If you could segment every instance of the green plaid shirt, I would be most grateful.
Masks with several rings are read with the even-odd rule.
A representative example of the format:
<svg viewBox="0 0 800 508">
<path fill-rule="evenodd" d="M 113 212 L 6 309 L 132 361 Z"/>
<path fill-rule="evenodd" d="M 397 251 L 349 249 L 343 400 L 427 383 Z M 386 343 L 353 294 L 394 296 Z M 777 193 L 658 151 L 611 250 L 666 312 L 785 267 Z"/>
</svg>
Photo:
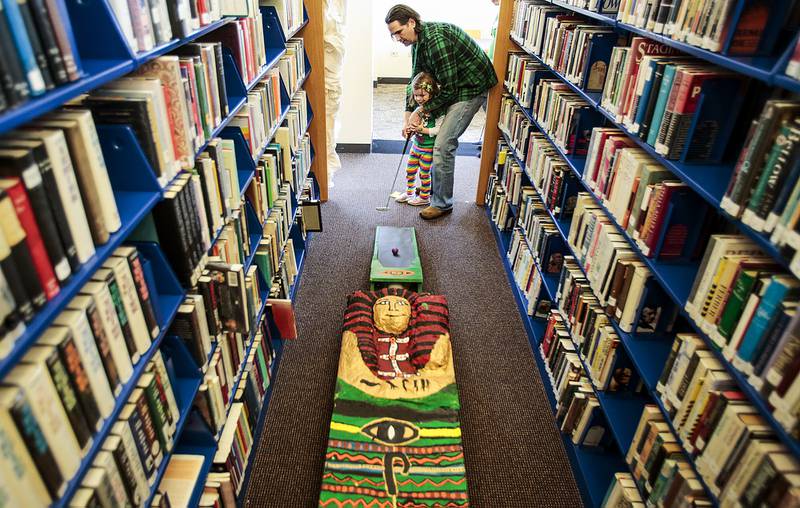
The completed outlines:
<svg viewBox="0 0 800 508">
<path fill-rule="evenodd" d="M 446 112 L 446 108 L 455 103 L 472 99 L 495 85 L 497 80 L 492 63 L 481 47 L 462 29 L 452 24 L 439 22 L 424 22 L 417 41 L 412 45 L 412 77 L 423 71 L 430 73 L 439 83 L 441 88 L 440 93 L 424 106 L 424 110 L 436 117 Z M 407 111 L 414 111 L 416 108 L 410 84 L 407 88 Z"/>
</svg>

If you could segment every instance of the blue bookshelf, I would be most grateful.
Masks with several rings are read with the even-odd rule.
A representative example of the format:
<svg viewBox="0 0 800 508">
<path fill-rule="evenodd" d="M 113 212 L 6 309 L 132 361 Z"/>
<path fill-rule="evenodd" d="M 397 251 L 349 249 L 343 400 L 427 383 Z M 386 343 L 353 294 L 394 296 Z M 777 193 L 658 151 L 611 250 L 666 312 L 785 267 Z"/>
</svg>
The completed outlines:
<svg viewBox="0 0 800 508">
<path fill-rule="evenodd" d="M 729 56 L 714 52 L 683 42 L 619 21 L 611 15 L 603 14 L 570 5 L 560 0 L 548 0 L 549 3 L 582 15 L 617 29 L 621 33 L 633 33 L 667 45 L 683 52 L 719 66 L 756 79 L 765 83 L 792 91 L 800 91 L 800 81 L 790 78 L 784 74 L 785 64 L 795 44 L 790 44 L 781 56 Z M 776 10 L 770 13 L 771 16 L 785 14 L 786 2 L 776 2 Z"/>
<path fill-rule="evenodd" d="M 569 458 L 578 487 L 582 497 L 589 506 L 599 507 L 601 504 L 614 473 L 628 469 L 617 450 L 599 451 L 574 444 L 569 437 L 561 433 L 554 420 L 555 431 L 561 435 L 564 448 Z M 532 318 L 527 314 L 527 299 L 515 282 L 512 268 L 506 256 L 510 240 L 510 233 L 498 229 L 491 219 L 491 212 L 487 208 L 486 213 L 497 243 L 500 257 L 511 287 L 533 354 L 551 410 L 555 413 L 556 403 L 550 377 L 539 351 L 539 344 L 545 330 L 544 320 Z"/>
<path fill-rule="evenodd" d="M 171 322 L 184 298 L 184 293 L 171 271 L 166 261 L 157 246 L 141 247 L 140 252 L 147 261 L 145 271 L 151 270 L 150 281 L 155 280 L 155 284 L 149 286 L 156 289 L 153 293 L 159 320 L 160 334 L 152 343 L 147 352 L 142 356 L 134 367 L 133 373 L 116 398 L 115 407 L 111 414 L 103 423 L 101 430 L 94 435 L 91 448 L 82 461 L 79 469 L 75 476 L 69 481 L 65 494 L 52 505 L 56 507 L 66 507 L 77 489 L 110 431 L 144 371 L 147 365 L 159 349 Z"/>
<path fill-rule="evenodd" d="M 800 442 L 789 435 L 771 414 L 768 403 L 739 371 L 732 366 L 718 351 L 714 343 L 694 322 L 684 310 L 685 305 L 699 266 L 699 262 L 683 263 L 659 262 L 643 255 L 639 258 L 646 264 L 660 284 L 677 305 L 680 313 L 693 328 L 693 332 L 699 334 L 716 354 L 726 369 L 759 412 L 773 427 L 779 439 L 796 455 L 800 457 Z M 657 347 L 638 347 L 628 348 L 632 360 L 651 389 L 660 374 L 672 343 L 664 345 L 665 341 L 651 340 L 649 345 Z M 763 248 L 766 254 L 771 255 L 786 268 L 789 262 L 768 239 L 740 222 L 735 221 L 738 228 Z M 512 94 L 528 120 L 536 126 L 549 140 L 579 178 L 582 174 L 583 165 L 578 165 L 574 159 L 564 153 L 541 128 L 528 110 L 522 107 Z M 675 164 L 660 157 L 656 159 L 694 189 L 697 182 L 693 185 L 684 179 L 684 175 L 674 170 Z M 641 251 L 634 241 L 616 222 L 611 221 L 636 252 Z M 592 191 L 587 189 L 588 193 L 609 217 L 614 217 Z M 617 331 L 625 345 L 637 343 L 617 327 Z M 636 137 L 631 137 L 655 158 L 655 153 L 650 146 L 642 142 Z M 569 229 L 556 219 L 556 223 L 565 239 Z M 593 105 L 607 117 L 611 116 L 595 103 Z M 569 84 L 565 78 L 551 69 L 554 75 Z M 611 122 L 624 132 L 627 132 L 621 125 Z M 718 210 L 719 200 L 711 202 Z M 518 163 L 525 169 L 524 163 L 517 158 Z M 689 166 L 698 170 L 704 166 Z"/>
<path fill-rule="evenodd" d="M 52 503 L 55 508 L 68 506 L 148 364 L 157 352 L 162 353 L 180 414 L 175 426 L 172 451 L 164 453 L 147 504 L 155 497 L 172 453 L 200 454 L 204 457 L 203 469 L 191 497 L 190 507 L 198 503 L 218 445 L 193 405 L 207 366 L 198 366 L 181 340 L 168 334 L 170 327 L 186 294 L 157 243 L 133 242 L 137 230 L 153 220 L 150 215 L 171 182 L 159 181 L 130 126 L 97 124 L 97 132 L 122 224 L 106 243 L 97 247 L 94 255 L 79 267 L 62 286 L 58 295 L 44 305 L 14 343 L 10 353 L 0 361 L 0 379 L 16 366 L 43 332 L 119 246 L 129 244 L 137 247 L 160 330 L 147 352 L 136 363 L 131 377 L 117 395 L 114 409 L 93 437 L 93 441 L 76 474 L 67 482 L 64 494 Z M 186 37 L 172 40 L 140 54 L 129 48 L 108 0 L 63 0 L 75 41 L 76 58 L 81 68 L 79 79 L 46 92 L 0 114 L 0 134 L 7 132 L 76 98 L 127 74 L 158 57 L 212 33 L 236 19 L 227 17 L 206 25 Z M 249 83 L 244 83 L 229 49 L 222 47 L 228 111 L 194 155 L 199 156 L 213 137 L 234 137 L 242 197 L 254 178 L 256 162 L 286 118 L 292 98 L 280 79 L 281 112 L 265 143 L 256 154 L 250 153 L 240 131 L 229 126 L 232 119 L 244 109 L 249 92 L 276 66 L 286 51 L 286 38 L 273 8 L 262 9 L 267 62 Z M 308 239 L 300 231 L 296 221 L 297 203 L 292 199 L 292 235 L 299 274 L 290 288 L 290 296 L 294 298 L 302 275 Z M 271 382 L 257 420 L 256 441 L 264 430 L 264 422 L 283 346 L 282 341 L 274 337 L 271 341 L 275 355 L 271 367 Z M 250 228 L 253 251 L 245 263 L 250 266 L 263 230 L 249 202 L 245 201 L 243 212 Z M 262 300 L 255 322 L 272 319 L 266 311 L 269 286 L 262 281 Z M 311 66 L 305 54 L 306 74 L 297 86 L 303 87 Z M 305 11 L 305 20 L 290 36 L 294 36 L 309 20 Z M 255 335 L 255 326 L 248 340 L 248 353 Z M 243 366 L 236 375 L 235 391 L 243 371 Z M 221 234 L 221 229 L 214 234 L 213 244 Z M 314 181 L 314 195 L 320 191 Z"/>
<path fill-rule="evenodd" d="M 644 404 L 655 403 L 660 409 L 674 434 L 671 421 L 655 387 L 671 349 L 673 337 L 663 338 L 624 333 L 612 322 L 628 356 L 644 382 L 647 392 L 641 397 L 622 397 L 617 394 L 598 392 L 598 397 L 623 455 L 627 451 Z M 680 313 L 695 333 L 702 337 L 751 403 L 774 430 L 777 439 L 783 443 L 795 457 L 800 456 L 800 445 L 772 416 L 769 404 L 749 382 L 747 378 L 729 363 L 707 335 L 703 333 L 685 311 L 684 307 L 699 267 L 699 262 L 665 262 L 639 255 L 640 259 L 646 264 L 658 282 L 676 305 Z M 765 57 L 730 57 L 711 52 L 622 23 L 608 16 L 574 7 L 557 0 L 550 0 L 550 3 L 614 27 L 620 33 L 629 32 L 644 36 L 720 66 L 791 91 L 800 91 L 800 82 L 782 75 L 789 57 L 789 49 L 781 58 Z M 753 240 L 769 255 L 788 268 L 789 262 L 768 238 L 720 210 L 720 204 L 733 170 L 733 164 L 688 164 L 668 160 L 656 153 L 654 149 L 635 135 L 629 135 L 637 145 L 689 186 L 697 195 L 728 218 L 744 234 Z M 587 93 L 543 61 L 512 34 L 510 39 L 523 51 L 550 70 L 551 75 L 564 83 L 605 119 L 606 126 L 614 126 L 627 133 L 627 129 L 600 106 L 600 93 Z M 514 95 L 509 91 L 528 121 L 544 135 L 580 181 L 586 159 L 566 154 L 533 117 L 531 110 L 522 106 Z M 524 184 L 534 187 L 541 197 L 541 193 L 532 182 L 526 166 L 517 154 L 507 135 L 500 126 L 500 131 L 520 167 L 524 169 Z M 569 223 L 558 219 L 551 213 L 551 217 L 562 236 L 566 238 L 569 232 Z M 612 219 L 617 229 L 636 252 L 641 254 L 636 242 Z M 589 189 L 580 188 L 587 191 L 594 201 L 610 218 L 615 219 L 601 200 Z M 715 506 L 720 503 L 703 482 L 706 493 Z M 545 287 L 553 298 L 554 294 L 545 279 Z M 687 453 L 688 461 L 694 469 L 694 462 Z M 504 247 L 498 235 L 498 244 L 502 251 Z M 686 446 L 677 438 L 685 452 Z M 698 473 L 697 478 L 705 482 Z"/>
</svg>

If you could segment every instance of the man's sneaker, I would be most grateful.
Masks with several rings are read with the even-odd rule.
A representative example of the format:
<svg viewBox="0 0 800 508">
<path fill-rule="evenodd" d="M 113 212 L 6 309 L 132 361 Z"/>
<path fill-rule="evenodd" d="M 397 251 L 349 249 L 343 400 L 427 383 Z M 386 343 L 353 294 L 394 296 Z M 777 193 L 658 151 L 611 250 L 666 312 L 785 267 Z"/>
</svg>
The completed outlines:
<svg viewBox="0 0 800 508">
<path fill-rule="evenodd" d="M 395 199 L 396 202 L 401 203 L 407 202 L 413 198 L 415 196 L 412 194 L 403 193 L 398 196 Z"/>
<path fill-rule="evenodd" d="M 452 209 L 442 210 L 432 206 L 428 206 L 420 212 L 420 217 L 425 220 L 434 220 L 446 215 L 452 213 Z"/>
<path fill-rule="evenodd" d="M 427 206 L 430 204 L 430 200 L 417 196 L 413 198 L 412 198 L 407 201 L 408 204 L 414 206 Z"/>
</svg>

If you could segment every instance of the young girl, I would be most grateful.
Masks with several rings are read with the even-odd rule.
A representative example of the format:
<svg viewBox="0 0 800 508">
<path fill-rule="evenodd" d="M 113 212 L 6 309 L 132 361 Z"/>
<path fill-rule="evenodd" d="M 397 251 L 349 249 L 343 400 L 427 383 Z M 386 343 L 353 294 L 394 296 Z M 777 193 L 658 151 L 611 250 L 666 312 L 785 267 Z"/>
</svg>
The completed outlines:
<svg viewBox="0 0 800 508">
<path fill-rule="evenodd" d="M 416 131 L 410 152 L 407 167 L 407 191 L 396 198 L 397 202 L 405 202 L 414 206 L 428 206 L 430 202 L 431 182 L 431 170 L 433 150 L 436 136 L 444 120 L 444 115 L 437 118 L 423 118 L 423 123 Z M 439 85 L 431 75 L 425 72 L 421 72 L 413 78 L 411 83 L 414 101 L 421 106 L 431 100 L 439 91 Z M 419 194 L 415 196 L 415 182 L 418 171 L 420 184 L 417 190 Z"/>
</svg>

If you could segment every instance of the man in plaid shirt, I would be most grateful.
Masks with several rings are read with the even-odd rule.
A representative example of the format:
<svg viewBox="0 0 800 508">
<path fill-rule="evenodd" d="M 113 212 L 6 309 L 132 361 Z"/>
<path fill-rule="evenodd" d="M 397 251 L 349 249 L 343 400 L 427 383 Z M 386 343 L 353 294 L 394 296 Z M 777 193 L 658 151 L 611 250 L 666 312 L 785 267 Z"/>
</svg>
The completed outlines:
<svg viewBox="0 0 800 508">
<path fill-rule="evenodd" d="M 469 125 L 474 115 L 485 101 L 489 90 L 498 82 L 491 62 L 479 45 L 462 29 L 451 24 L 436 22 L 422 22 L 418 13 L 408 6 L 399 4 L 390 9 L 385 19 L 389 31 L 393 38 L 407 46 L 412 46 L 412 77 L 423 70 L 434 76 L 441 86 L 440 93 L 423 106 L 415 108 L 407 101 L 403 133 L 406 138 L 422 124 L 420 116 L 427 115 L 435 117 L 447 114 L 436 138 L 433 153 L 432 187 L 431 204 L 419 213 L 422 218 L 428 220 L 436 219 L 451 212 L 453 204 L 453 180 L 455 157 L 459 138 Z"/>
</svg>

